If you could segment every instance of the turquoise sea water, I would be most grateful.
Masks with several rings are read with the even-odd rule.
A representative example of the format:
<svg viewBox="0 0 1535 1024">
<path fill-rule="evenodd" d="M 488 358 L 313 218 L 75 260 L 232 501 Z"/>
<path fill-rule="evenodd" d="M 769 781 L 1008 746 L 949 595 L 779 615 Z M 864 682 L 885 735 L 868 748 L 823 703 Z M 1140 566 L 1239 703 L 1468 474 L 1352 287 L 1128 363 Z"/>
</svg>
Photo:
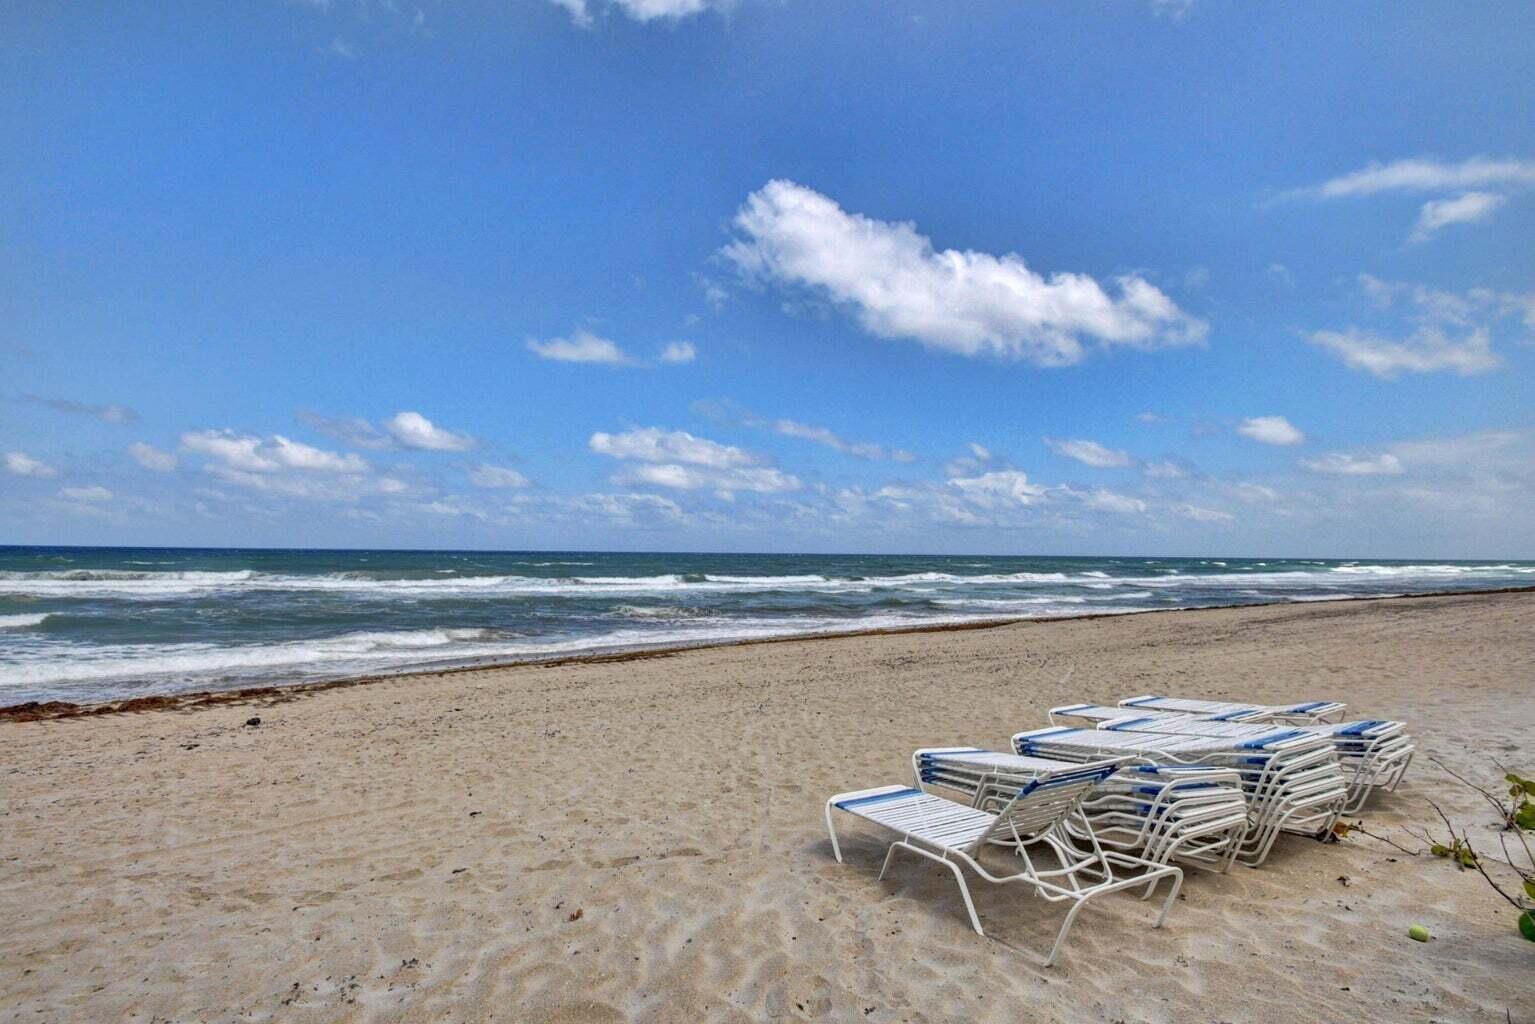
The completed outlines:
<svg viewBox="0 0 1535 1024">
<path fill-rule="evenodd" d="M 43 699 L 87 701 L 170 692 L 301 681 L 432 666 L 519 660 L 651 646 L 1003 618 L 1037 617 L 1535 585 L 1535 562 L 1420 562 L 1240 559 L 641 554 L 570 552 L 454 552 L 31 548 L 0 547 L 0 705 Z"/>
</svg>

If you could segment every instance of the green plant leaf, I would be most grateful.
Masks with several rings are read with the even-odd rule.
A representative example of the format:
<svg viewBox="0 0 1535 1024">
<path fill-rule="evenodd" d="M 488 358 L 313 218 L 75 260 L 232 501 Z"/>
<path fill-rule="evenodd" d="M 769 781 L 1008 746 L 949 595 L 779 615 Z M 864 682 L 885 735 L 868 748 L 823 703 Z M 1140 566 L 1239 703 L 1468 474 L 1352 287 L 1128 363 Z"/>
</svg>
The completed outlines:
<svg viewBox="0 0 1535 1024">
<path fill-rule="evenodd" d="M 1525 939 L 1530 941 L 1535 942 L 1535 918 L 1530 911 L 1523 911 L 1518 920 L 1518 927 L 1521 934 Z"/>
<path fill-rule="evenodd" d="M 1535 900 L 1535 877 L 1526 877 L 1523 881 L 1523 885 L 1525 893 L 1530 899 Z"/>
<path fill-rule="evenodd" d="M 1431 854 L 1437 857 L 1446 857 L 1450 854 L 1451 850 L 1442 844 L 1436 843 L 1430 847 Z"/>
<path fill-rule="evenodd" d="M 1535 830 L 1535 806 L 1526 801 L 1513 816 L 1514 823 L 1520 828 L 1526 830 Z"/>
</svg>

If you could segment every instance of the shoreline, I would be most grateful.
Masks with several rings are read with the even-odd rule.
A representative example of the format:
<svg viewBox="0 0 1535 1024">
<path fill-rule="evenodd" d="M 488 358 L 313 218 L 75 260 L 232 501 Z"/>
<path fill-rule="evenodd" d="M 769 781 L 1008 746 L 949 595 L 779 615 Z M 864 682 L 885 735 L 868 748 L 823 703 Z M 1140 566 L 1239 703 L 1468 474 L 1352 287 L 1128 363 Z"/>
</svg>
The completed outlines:
<svg viewBox="0 0 1535 1024">
<path fill-rule="evenodd" d="M 86 703 L 63 701 L 32 701 L 0 706 L 0 723 L 49 721 L 157 711 L 177 711 L 236 705 L 252 701 L 283 703 L 311 694 L 405 679 L 510 670 L 608 664 L 662 659 L 690 652 L 868 637 L 932 634 L 986 630 L 1031 623 L 1047 624 L 1238 609 L 1339 604 L 1358 602 L 1399 602 L 1460 597 L 1535 593 L 1535 586 L 1422 592 L 1409 594 L 1365 595 L 1305 600 L 1258 601 L 1236 604 L 1131 610 L 1042 617 L 1018 617 L 828 632 L 802 633 L 617 650 L 437 667 L 412 666 L 400 670 L 284 684 L 267 684 L 219 690 L 198 690 Z"/>
</svg>

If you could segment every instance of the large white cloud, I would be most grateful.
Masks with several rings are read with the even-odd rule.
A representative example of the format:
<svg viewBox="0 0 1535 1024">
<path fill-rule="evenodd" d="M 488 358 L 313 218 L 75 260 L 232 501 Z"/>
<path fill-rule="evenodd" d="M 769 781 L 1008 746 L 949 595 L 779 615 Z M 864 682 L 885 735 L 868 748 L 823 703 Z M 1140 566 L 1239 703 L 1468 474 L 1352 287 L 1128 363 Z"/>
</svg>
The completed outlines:
<svg viewBox="0 0 1535 1024">
<path fill-rule="evenodd" d="M 911 223 L 882 221 L 846 211 L 827 196 L 788 180 L 774 180 L 749 196 L 733 222 L 740 235 L 722 251 L 745 277 L 807 288 L 851 309 L 864 329 L 880 337 L 913 339 L 932 347 L 969 356 L 990 355 L 1019 359 L 1049 367 L 1080 362 L 1091 344 L 1149 349 L 1202 341 L 1207 325 L 1179 309 L 1172 299 L 1138 275 L 1117 277 L 1113 295 L 1089 275 L 1059 272 L 1047 278 L 1030 269 L 1019 255 L 936 249 Z"/>
<path fill-rule="evenodd" d="M 50 478 L 58 475 L 58 471 L 50 465 L 23 452 L 17 451 L 10 451 L 5 454 L 4 461 L 7 470 L 14 475 L 37 478 Z"/>
<path fill-rule="evenodd" d="M 385 423 L 385 428 L 397 443 L 406 448 L 431 451 L 464 451 L 476 446 L 477 440 L 470 435 L 455 432 L 439 427 L 420 413 L 412 411 L 401 411 Z"/>
<path fill-rule="evenodd" d="M 1092 440 L 1062 440 L 1047 438 L 1044 443 L 1055 453 L 1095 468 L 1117 468 L 1129 466 L 1131 461 L 1127 451 L 1112 449 Z"/>
<path fill-rule="evenodd" d="M 1237 428 L 1238 433 L 1248 438 L 1267 445 L 1286 446 L 1302 443 L 1305 439 L 1305 434 L 1282 416 L 1260 416 L 1243 420 Z"/>
</svg>

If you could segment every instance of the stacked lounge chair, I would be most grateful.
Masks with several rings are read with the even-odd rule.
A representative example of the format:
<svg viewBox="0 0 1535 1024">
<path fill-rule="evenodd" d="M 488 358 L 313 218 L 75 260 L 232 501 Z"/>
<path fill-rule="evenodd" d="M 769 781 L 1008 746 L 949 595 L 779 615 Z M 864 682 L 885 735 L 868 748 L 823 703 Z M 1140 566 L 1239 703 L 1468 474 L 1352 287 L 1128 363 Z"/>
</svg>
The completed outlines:
<svg viewBox="0 0 1535 1024">
<path fill-rule="evenodd" d="M 1135 709 L 1189 713 L 1209 717 L 1228 717 L 1232 720 L 1267 721 L 1283 721 L 1301 723 L 1325 723 L 1337 720 L 1346 708 L 1345 704 L 1329 701 L 1309 701 L 1283 705 L 1262 705 L 1237 702 L 1227 702 L 1153 695 L 1143 695 L 1119 701 L 1121 706 Z"/>
<path fill-rule="evenodd" d="M 1090 761 L 1109 756 L 1131 756 L 1151 765 L 1219 767 L 1238 772 L 1248 806 L 1249 826 L 1236 859 L 1245 864 L 1258 867 L 1267 857 L 1281 831 L 1314 836 L 1332 829 L 1350 792 L 1331 738 L 1292 729 L 1276 729 L 1263 736 L 1236 738 L 1188 736 L 1094 729 L 1076 729 L 1059 726 L 1020 733 L 1012 738 L 1017 754 L 1068 760 Z"/>
<path fill-rule="evenodd" d="M 1153 927 L 1161 927 L 1181 887 L 1182 870 L 1101 847 L 1080 808 L 1084 797 L 1121 767 L 1121 758 L 1111 757 L 1082 762 L 1059 762 L 1021 772 L 990 770 L 986 807 L 963 804 L 908 786 L 887 786 L 838 794 L 826 802 L 825 816 L 836 860 L 843 860 L 831 811 L 837 810 L 873 823 L 899 836 L 888 849 L 880 875 L 883 879 L 898 848 L 947 866 L 955 874 L 974 930 L 983 935 L 961 865 L 993 883 L 1023 882 L 1049 902 L 1069 901 L 1072 905 L 1045 960 L 1046 967 L 1055 962 L 1078 912 L 1090 901 L 1109 892 L 1145 886 L 1153 889 L 1164 877 L 1173 883 Z M 996 843 L 1015 850 L 1023 870 L 999 875 L 988 870 L 978 859 L 987 845 Z M 1081 832 L 1089 837 L 1090 852 L 1084 852 L 1065 829 L 1066 819 L 1076 817 Z"/>
<path fill-rule="evenodd" d="M 1247 829 L 1247 810 L 1239 772 L 1220 768 L 1141 764 L 1123 766 L 1084 798 L 1081 808 L 1092 828 L 1090 833 L 1078 828 L 1074 818 L 1067 818 L 1064 829 L 1083 848 L 1095 840 L 1102 845 L 1161 865 L 1177 861 L 1208 870 L 1226 871 L 1238 852 Z M 969 747 L 919 749 L 913 756 L 913 769 L 920 787 L 939 787 L 959 793 L 976 807 L 989 808 L 1010 797 L 1013 792 L 998 781 L 998 773 L 1025 773 L 1063 762 Z"/>
<path fill-rule="evenodd" d="M 1350 814 L 1361 809 L 1374 791 L 1392 792 L 1402 780 L 1416 748 L 1403 722 L 1384 720 L 1355 721 L 1291 726 L 1298 731 L 1330 737 L 1350 786 L 1343 811 Z M 1162 712 L 1142 715 L 1128 714 L 1126 707 L 1082 704 L 1051 708 L 1049 715 L 1052 725 L 1064 721 L 1082 721 L 1103 729 L 1208 737 L 1251 738 L 1272 734 L 1273 725 L 1250 719 L 1232 719 L 1230 712 L 1209 716 L 1192 713 Z"/>
</svg>

